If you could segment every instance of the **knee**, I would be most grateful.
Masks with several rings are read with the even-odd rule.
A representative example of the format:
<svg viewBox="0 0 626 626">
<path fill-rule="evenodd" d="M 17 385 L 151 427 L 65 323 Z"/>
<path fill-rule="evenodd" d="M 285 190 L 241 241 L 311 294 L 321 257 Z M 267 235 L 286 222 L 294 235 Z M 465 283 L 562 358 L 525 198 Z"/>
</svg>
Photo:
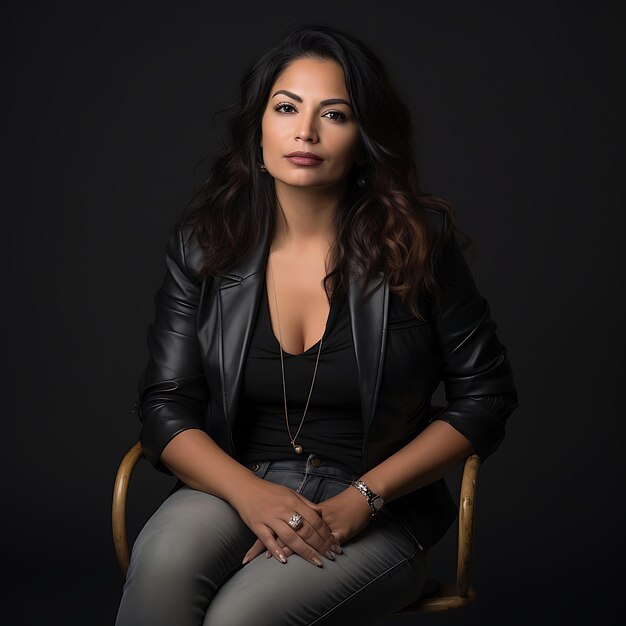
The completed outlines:
<svg viewBox="0 0 626 626">
<path fill-rule="evenodd" d="M 226 584 L 218 590 L 208 606 L 204 617 L 203 626 L 275 626 L 279 624 L 298 623 L 310 623 L 317 615 L 308 615 L 308 619 L 304 619 L 300 613 L 306 614 L 306 610 L 294 605 L 293 599 L 285 598 L 278 581 L 273 585 L 258 581 L 252 586 L 242 585 L 241 581 L 233 585 Z"/>
</svg>

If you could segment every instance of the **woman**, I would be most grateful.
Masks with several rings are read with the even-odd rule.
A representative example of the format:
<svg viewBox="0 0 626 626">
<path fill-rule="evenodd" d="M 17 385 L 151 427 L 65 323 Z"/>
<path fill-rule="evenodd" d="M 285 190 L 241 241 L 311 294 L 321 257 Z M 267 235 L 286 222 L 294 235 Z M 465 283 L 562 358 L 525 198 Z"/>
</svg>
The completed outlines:
<svg viewBox="0 0 626 626">
<path fill-rule="evenodd" d="M 512 373 L 485 299 L 479 294 L 452 230 L 452 211 L 447 204 L 420 191 L 413 150 L 410 115 L 376 56 L 356 38 L 326 26 L 302 26 L 262 54 L 243 76 L 239 101 L 230 109 L 228 145 L 177 226 L 166 251 L 166 277 L 156 296 L 156 316 L 148 331 L 149 361 L 139 385 L 140 440 L 148 460 L 159 470 L 179 478 L 173 490 L 145 525 L 135 542 L 116 624 L 120 626 L 343 624 L 347 618 L 367 625 L 413 602 L 419 595 L 427 574 L 428 552 L 453 523 L 457 510 L 442 476 L 474 451 L 485 461 L 503 440 L 505 420 L 518 404 Z M 443 379 L 449 406 L 437 415 L 430 411 L 431 395 Z"/>
</svg>

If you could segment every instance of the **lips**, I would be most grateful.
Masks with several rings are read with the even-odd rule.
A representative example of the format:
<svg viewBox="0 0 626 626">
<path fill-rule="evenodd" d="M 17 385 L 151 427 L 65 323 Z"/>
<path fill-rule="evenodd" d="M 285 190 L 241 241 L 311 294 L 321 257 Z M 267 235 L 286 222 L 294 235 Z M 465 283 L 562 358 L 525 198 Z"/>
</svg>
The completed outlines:
<svg viewBox="0 0 626 626">
<path fill-rule="evenodd" d="M 295 151 L 286 155 L 286 157 L 301 157 L 320 160 L 324 160 L 323 159 L 314 153 L 310 152 Z"/>
<path fill-rule="evenodd" d="M 302 165 L 317 165 L 321 163 L 323 159 L 314 153 L 308 152 L 295 151 L 285 156 L 289 161 L 295 164 Z"/>
</svg>

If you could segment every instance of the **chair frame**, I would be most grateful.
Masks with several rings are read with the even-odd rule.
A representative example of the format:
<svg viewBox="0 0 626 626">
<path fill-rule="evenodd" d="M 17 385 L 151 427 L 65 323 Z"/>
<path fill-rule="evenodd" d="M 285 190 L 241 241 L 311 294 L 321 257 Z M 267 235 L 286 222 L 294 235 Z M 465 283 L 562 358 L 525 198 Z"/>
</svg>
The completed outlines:
<svg viewBox="0 0 626 626">
<path fill-rule="evenodd" d="M 429 613 L 465 607 L 476 599 L 476 590 L 469 585 L 469 579 L 472 549 L 473 527 L 477 479 L 480 466 L 480 457 L 474 453 L 465 459 L 461 486 L 458 531 L 458 545 L 456 583 L 442 583 L 428 578 L 418 599 L 406 607 L 396 612 L 396 614 L 413 613 Z M 126 503 L 128 488 L 131 476 L 139 461 L 145 457 L 140 443 L 138 441 L 125 455 L 119 466 L 115 480 L 112 505 L 112 529 L 115 551 L 119 565 L 125 578 L 129 565 L 129 550 L 126 525 Z"/>
</svg>

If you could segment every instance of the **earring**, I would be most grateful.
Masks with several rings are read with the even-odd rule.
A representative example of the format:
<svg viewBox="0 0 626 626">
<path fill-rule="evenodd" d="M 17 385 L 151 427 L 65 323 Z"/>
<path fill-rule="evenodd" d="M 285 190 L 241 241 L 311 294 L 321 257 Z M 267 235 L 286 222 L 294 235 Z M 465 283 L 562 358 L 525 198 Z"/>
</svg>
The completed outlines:
<svg viewBox="0 0 626 626">
<path fill-rule="evenodd" d="M 258 162 L 257 164 L 258 166 L 259 171 L 263 172 L 267 172 L 267 169 L 263 163 Z"/>
<path fill-rule="evenodd" d="M 357 180 L 357 184 L 359 187 L 363 187 L 365 184 L 366 180 L 364 176 L 362 174 L 361 177 Z"/>
</svg>

